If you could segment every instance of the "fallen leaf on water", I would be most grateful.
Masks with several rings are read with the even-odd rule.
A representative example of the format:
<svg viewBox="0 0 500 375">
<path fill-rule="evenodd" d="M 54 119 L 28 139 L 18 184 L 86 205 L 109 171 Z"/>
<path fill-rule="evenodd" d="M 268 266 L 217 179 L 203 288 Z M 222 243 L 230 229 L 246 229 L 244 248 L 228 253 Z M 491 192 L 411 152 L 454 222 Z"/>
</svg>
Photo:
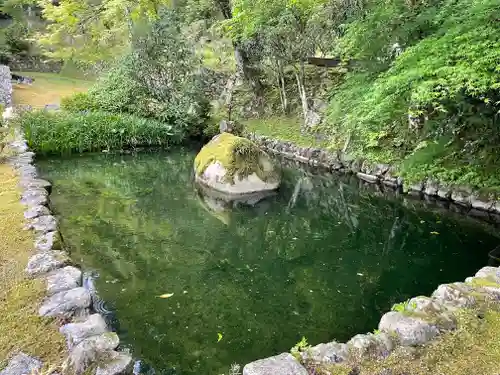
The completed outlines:
<svg viewBox="0 0 500 375">
<path fill-rule="evenodd" d="M 223 336 L 221 333 L 216 334 L 218 335 L 218 339 L 217 342 L 220 342 L 222 340 Z"/>
<path fill-rule="evenodd" d="M 172 297 L 175 294 L 173 293 L 165 293 L 167 294 L 163 294 L 159 296 L 158 297 L 158 298 L 162 298 L 164 299 Z"/>
<path fill-rule="evenodd" d="M 437 235 L 439 235 L 439 232 L 433 231 L 434 232 L 430 232 L 430 234 Z"/>
<path fill-rule="evenodd" d="M 422 224 L 426 222 L 423 220 L 420 221 L 421 225 Z"/>
</svg>

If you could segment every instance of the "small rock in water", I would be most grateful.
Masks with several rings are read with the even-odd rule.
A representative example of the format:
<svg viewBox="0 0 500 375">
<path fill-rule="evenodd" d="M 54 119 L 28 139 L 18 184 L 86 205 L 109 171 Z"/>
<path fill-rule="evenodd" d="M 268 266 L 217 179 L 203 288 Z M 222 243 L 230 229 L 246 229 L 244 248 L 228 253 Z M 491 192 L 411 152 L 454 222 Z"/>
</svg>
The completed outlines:
<svg viewBox="0 0 500 375">
<path fill-rule="evenodd" d="M 0 375 L 27 375 L 32 374 L 41 369 L 43 363 L 37 359 L 20 352 L 11 359 L 6 367 L 1 371 L 0 370 Z"/>
</svg>

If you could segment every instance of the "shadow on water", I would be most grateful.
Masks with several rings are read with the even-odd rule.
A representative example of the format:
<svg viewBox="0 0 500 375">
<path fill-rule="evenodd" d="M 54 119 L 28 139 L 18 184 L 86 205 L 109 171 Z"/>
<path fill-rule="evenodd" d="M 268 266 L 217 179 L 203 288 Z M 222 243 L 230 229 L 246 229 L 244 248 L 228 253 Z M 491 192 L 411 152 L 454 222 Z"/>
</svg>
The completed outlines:
<svg viewBox="0 0 500 375">
<path fill-rule="evenodd" d="M 387 199 L 359 189 L 357 182 L 344 178 L 312 174 L 301 169 L 285 168 L 283 185 L 274 196 L 232 202 L 193 186 L 192 169 L 194 152 L 179 150 L 174 153 L 147 153 L 135 155 L 90 155 L 40 161 L 39 166 L 43 175 L 54 183 L 52 203 L 61 221 L 61 229 L 75 261 L 100 275 L 94 281 L 98 296 L 114 308 L 121 340 L 142 361 L 163 374 L 227 374 L 231 363 L 244 364 L 253 360 L 287 351 L 304 335 L 313 344 L 335 340 L 345 341 L 357 333 L 373 331 L 383 313 L 394 304 L 416 295 L 429 294 L 441 283 L 463 280 L 488 263 L 488 253 L 500 243 L 493 228 L 453 214 L 432 212 L 402 198 Z M 174 293 L 170 298 L 157 298 L 166 293 Z"/>
</svg>

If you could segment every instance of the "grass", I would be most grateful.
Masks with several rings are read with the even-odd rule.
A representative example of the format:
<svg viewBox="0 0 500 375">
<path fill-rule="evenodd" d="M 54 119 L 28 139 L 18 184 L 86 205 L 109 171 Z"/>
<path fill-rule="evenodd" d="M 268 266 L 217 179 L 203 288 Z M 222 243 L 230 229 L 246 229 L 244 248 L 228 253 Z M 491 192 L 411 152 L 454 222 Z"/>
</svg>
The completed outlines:
<svg viewBox="0 0 500 375">
<path fill-rule="evenodd" d="M 33 234 L 22 229 L 24 223 L 23 208 L 19 201 L 18 178 L 10 166 L 0 162 L 0 303 L 0 368 L 4 367 L 8 359 L 14 354 L 19 351 L 38 357 L 44 362 L 53 363 L 60 363 L 65 349 L 65 343 L 54 320 L 38 317 L 38 307 L 45 294 L 44 280 L 32 280 L 25 277 L 24 270 L 29 258 L 33 253 Z"/>
<path fill-rule="evenodd" d="M 500 359 L 500 314 L 497 308 L 485 309 L 484 316 L 480 319 L 477 311 L 465 310 L 458 314 L 458 329 L 444 334 L 437 340 L 425 347 L 421 348 L 418 356 L 411 355 L 403 350 L 396 350 L 385 360 L 369 360 L 360 364 L 338 365 L 328 368 L 331 374 L 343 374 L 347 368 L 354 365 L 360 370 L 359 375 L 379 374 L 385 369 L 391 369 L 393 375 L 409 374 L 416 375 L 428 375 L 432 374 L 441 375 L 498 375 Z"/>
<path fill-rule="evenodd" d="M 52 154 L 66 154 L 90 151 L 117 150 L 139 146 L 167 146 L 171 144 L 179 143 L 182 139 L 182 134 L 170 125 L 153 120 L 125 114 L 114 114 L 94 111 L 87 113 L 73 113 L 62 111 L 43 111 L 39 110 L 25 113 L 15 120 L 24 131 L 29 147 L 37 153 Z"/>
<path fill-rule="evenodd" d="M 328 148 L 328 141 L 320 139 L 313 134 L 302 134 L 301 129 L 302 120 L 294 117 L 268 117 L 270 118 L 252 119 L 242 121 L 246 131 L 279 140 L 292 142 L 296 145 L 301 147 Z"/>
<path fill-rule="evenodd" d="M 60 104 L 61 98 L 71 95 L 76 92 L 86 92 L 94 82 L 78 79 L 65 77 L 58 74 L 50 73 L 43 73 L 31 72 L 25 73 L 21 72 L 16 74 L 24 75 L 35 79 L 32 85 L 20 84 L 14 84 L 13 103 L 17 105 L 30 105 L 35 108 L 42 108 L 47 104 Z"/>
</svg>

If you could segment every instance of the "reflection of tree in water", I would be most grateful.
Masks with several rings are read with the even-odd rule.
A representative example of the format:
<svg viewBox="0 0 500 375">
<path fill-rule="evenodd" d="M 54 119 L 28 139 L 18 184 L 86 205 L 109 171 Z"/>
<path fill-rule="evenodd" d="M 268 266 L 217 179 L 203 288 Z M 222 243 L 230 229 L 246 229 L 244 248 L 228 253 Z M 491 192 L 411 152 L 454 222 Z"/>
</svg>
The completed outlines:
<svg viewBox="0 0 500 375">
<path fill-rule="evenodd" d="M 454 256 L 455 265 L 442 273 L 455 250 L 477 245 L 479 236 L 486 242 L 491 241 L 480 229 L 471 227 L 457 234 L 454 221 L 443 221 L 439 228 L 440 236 L 429 236 L 429 232 L 436 229 L 435 215 L 407 210 L 398 203 L 360 193 L 357 185 L 344 180 L 287 169 L 278 195 L 249 206 L 241 204 L 202 206 L 199 201 L 208 202 L 192 186 L 192 153 L 87 157 L 41 164 L 55 182 L 53 203 L 62 217 L 63 234 L 72 247 L 72 255 L 86 266 L 97 269 L 100 275 L 98 286 L 102 298 L 113 302 L 121 323 L 123 341 L 133 346 L 135 354 L 155 366 L 180 365 L 183 374 L 223 373 L 233 361 L 241 363 L 287 350 L 304 335 L 313 343 L 324 342 L 334 338 L 344 340 L 353 334 L 374 329 L 382 311 L 389 309 L 392 303 L 427 292 L 440 282 L 459 279 L 479 263 L 476 255 L 461 251 Z M 215 207 L 228 217 L 225 221 L 212 214 Z M 173 292 L 175 296 L 165 301 L 154 296 Z M 217 345 L 217 332 L 222 332 L 225 338 Z"/>
</svg>

